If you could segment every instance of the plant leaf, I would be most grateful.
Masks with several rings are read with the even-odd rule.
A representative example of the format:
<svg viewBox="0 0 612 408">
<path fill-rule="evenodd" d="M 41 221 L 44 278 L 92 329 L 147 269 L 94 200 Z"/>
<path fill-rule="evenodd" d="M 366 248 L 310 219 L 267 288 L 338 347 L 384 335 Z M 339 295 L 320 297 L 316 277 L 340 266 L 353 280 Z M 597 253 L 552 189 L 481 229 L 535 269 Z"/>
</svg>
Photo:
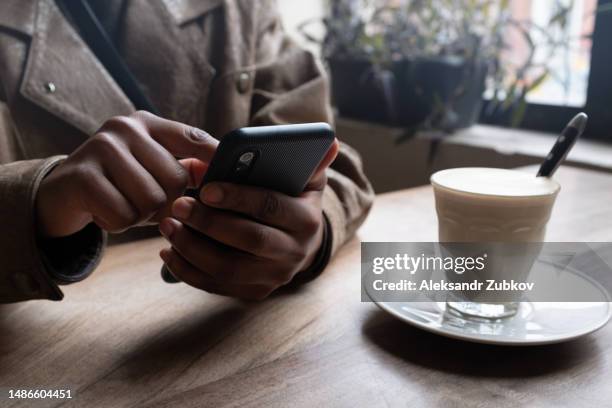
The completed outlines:
<svg viewBox="0 0 612 408">
<path fill-rule="evenodd" d="M 528 85 L 526 89 L 526 93 L 528 93 L 534 90 L 540 86 L 541 84 L 547 80 L 549 76 L 549 72 L 545 71 L 539 76 L 529 85 Z"/>
<path fill-rule="evenodd" d="M 513 112 L 511 120 L 510 126 L 514 128 L 518 127 L 522 122 L 524 118 L 527 107 L 527 102 L 524 96 L 520 101 L 518 105 Z"/>
</svg>

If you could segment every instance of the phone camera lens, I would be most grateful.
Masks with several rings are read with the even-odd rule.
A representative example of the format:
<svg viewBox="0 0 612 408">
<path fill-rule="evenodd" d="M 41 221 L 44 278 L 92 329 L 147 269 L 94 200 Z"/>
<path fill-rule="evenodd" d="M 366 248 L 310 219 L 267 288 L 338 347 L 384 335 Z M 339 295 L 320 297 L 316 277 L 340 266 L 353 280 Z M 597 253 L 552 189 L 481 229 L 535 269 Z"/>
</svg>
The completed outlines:
<svg viewBox="0 0 612 408">
<path fill-rule="evenodd" d="M 249 166 L 253 160 L 255 156 L 256 155 L 252 152 L 247 152 L 243 154 L 242 154 L 239 159 L 239 163 Z"/>
<path fill-rule="evenodd" d="M 241 154 L 235 164 L 233 169 L 233 173 L 234 181 L 240 182 L 244 182 L 248 177 L 255 162 L 257 158 L 255 152 L 249 151 Z"/>
</svg>

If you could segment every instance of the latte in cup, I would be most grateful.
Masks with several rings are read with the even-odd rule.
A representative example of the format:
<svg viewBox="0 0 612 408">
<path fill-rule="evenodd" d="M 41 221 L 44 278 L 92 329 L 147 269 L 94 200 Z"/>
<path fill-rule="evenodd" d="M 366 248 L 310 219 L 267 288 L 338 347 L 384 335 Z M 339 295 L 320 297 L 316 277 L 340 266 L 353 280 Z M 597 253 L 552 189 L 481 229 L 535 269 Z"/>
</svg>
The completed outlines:
<svg viewBox="0 0 612 408">
<path fill-rule="evenodd" d="M 485 269 L 465 274 L 447 273 L 448 278 L 455 281 L 513 280 L 524 283 L 539 254 L 553 206 L 560 187 L 554 180 L 515 170 L 488 168 L 457 168 L 437 172 L 430 178 L 434 189 L 439 227 L 439 238 L 442 250 L 449 251 L 451 256 L 468 256 L 489 255 Z M 498 318 L 510 316 L 516 313 L 521 294 L 484 291 L 454 292 L 446 303 L 450 310 L 465 315 L 487 318 Z M 453 245 L 449 243 L 473 243 L 465 246 Z"/>
</svg>

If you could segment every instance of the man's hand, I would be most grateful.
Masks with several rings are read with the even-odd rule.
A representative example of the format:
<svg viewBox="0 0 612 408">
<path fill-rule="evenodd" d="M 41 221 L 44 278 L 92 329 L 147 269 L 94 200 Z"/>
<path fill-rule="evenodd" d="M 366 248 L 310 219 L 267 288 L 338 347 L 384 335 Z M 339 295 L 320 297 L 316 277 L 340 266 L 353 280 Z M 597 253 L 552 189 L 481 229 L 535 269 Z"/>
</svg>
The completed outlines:
<svg viewBox="0 0 612 408">
<path fill-rule="evenodd" d="M 36 205 L 39 233 L 46 237 L 63 237 L 76 233 L 93 221 L 104 230 L 111 232 L 120 232 L 134 226 L 158 220 L 169 213 L 169 207 L 189 186 L 197 187 L 217 147 L 217 141 L 201 130 L 179 123 L 163 119 L 146 112 L 138 112 L 132 115 L 116 117 L 109 120 L 98 131 L 46 177 L 40 185 Z M 174 157 L 189 158 L 180 161 Z"/>
<path fill-rule="evenodd" d="M 160 230 L 173 247 L 161 251 L 160 255 L 173 275 L 185 283 L 209 292 L 258 301 L 268 296 L 276 289 L 290 282 L 296 274 L 310 266 L 322 244 L 324 221 L 322 211 L 322 194 L 327 182 L 325 171 L 337 155 L 339 146 L 336 141 L 311 179 L 304 193 L 298 197 L 292 197 L 269 190 L 226 183 L 211 183 L 203 188 L 200 196 L 201 202 L 185 197 L 177 199 L 172 208 L 172 218 L 166 218 L 160 224 Z"/>
</svg>

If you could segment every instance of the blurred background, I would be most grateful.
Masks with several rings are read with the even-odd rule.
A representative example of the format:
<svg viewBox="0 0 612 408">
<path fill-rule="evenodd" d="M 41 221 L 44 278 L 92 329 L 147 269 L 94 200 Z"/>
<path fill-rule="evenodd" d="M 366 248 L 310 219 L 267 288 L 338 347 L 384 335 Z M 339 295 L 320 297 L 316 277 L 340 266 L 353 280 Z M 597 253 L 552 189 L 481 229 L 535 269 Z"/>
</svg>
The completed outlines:
<svg viewBox="0 0 612 408">
<path fill-rule="evenodd" d="M 312 0 L 306 1 L 278 0 L 286 29 L 295 40 L 321 57 L 332 81 L 332 98 L 337 114 L 338 136 L 362 152 L 367 171 L 379 193 L 428 183 L 429 174 L 443 168 L 466 166 L 514 167 L 540 162 L 550 149 L 560 131 L 577 112 L 584 111 L 591 116 L 587 133 L 570 155 L 569 160 L 574 165 L 612 172 L 612 81 L 609 67 L 612 63 L 612 0 Z"/>
</svg>

